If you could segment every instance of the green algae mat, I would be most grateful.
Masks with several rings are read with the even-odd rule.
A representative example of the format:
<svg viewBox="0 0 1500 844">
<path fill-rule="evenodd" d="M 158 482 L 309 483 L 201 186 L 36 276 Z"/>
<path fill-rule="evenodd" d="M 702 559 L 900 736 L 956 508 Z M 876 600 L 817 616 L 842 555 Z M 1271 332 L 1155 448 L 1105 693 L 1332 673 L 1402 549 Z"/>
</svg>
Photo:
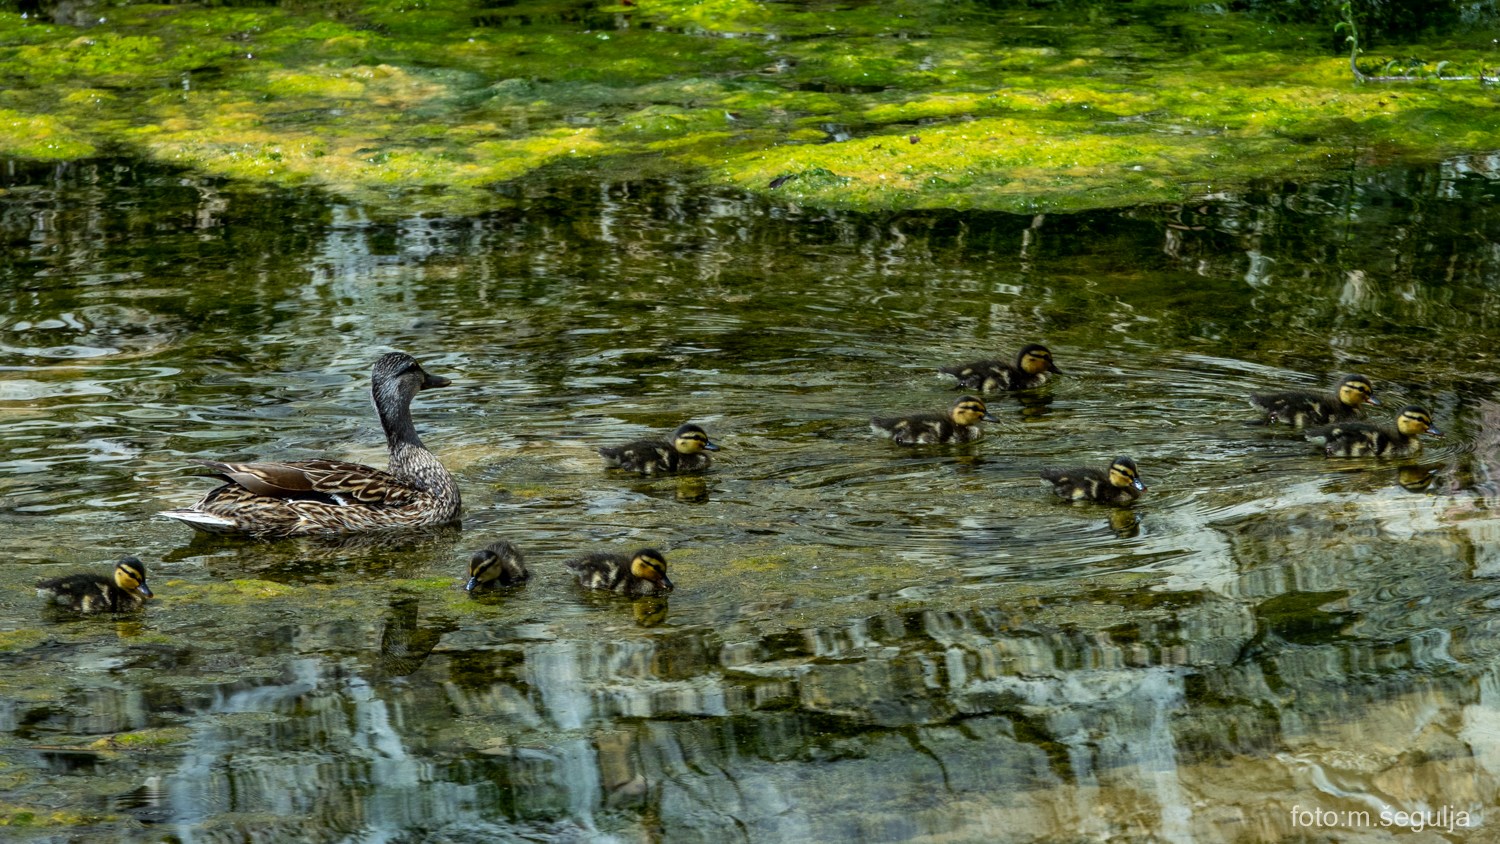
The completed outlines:
<svg viewBox="0 0 1500 844">
<path fill-rule="evenodd" d="M 250 8 L 139 4 L 68 7 L 68 20 L 0 10 L 0 156 L 51 161 L 124 154 L 254 183 L 315 187 L 383 214 L 470 213 L 507 205 L 515 185 L 563 172 L 690 178 L 805 204 L 856 209 L 971 208 L 1037 212 L 1191 200 L 1261 179 L 1321 175 L 1362 161 L 1431 160 L 1452 154 L 1500 149 L 1497 90 L 1475 82 L 1357 83 L 1330 27 L 1285 24 L 1189 2 L 1077 5 L 1040 9 L 933 0 L 777 3 L 748 0 L 521 0 L 507 5 L 479 0 L 347 0 Z M 1374 48 L 1480 67 L 1499 63 L 1492 33 L 1471 33 L 1458 40 Z"/>
</svg>

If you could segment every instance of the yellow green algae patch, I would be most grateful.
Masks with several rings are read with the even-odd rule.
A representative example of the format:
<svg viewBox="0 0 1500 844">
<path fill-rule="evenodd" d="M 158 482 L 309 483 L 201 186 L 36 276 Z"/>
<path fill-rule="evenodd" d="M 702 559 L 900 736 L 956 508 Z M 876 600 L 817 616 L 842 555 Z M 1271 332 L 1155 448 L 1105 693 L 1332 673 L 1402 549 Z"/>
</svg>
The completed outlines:
<svg viewBox="0 0 1500 844">
<path fill-rule="evenodd" d="M 804 203 L 864 209 L 947 207 L 1041 211 L 1181 200 L 1259 179 L 1310 176 L 1367 156 L 1421 160 L 1500 148 L 1499 93 L 1473 83 L 1357 84 L 1325 27 L 1286 25 L 1181 0 L 1159 0 L 1042 10 L 959 1 L 875 0 L 854 4 L 775 3 L 756 0 L 520 0 L 504 6 L 473 0 L 348 0 L 326 8 L 315 3 L 244 9 L 122 3 L 85 30 L 0 11 L 0 156 L 59 161 L 120 152 L 239 180 L 276 185 L 308 185 L 366 205 L 372 213 L 470 213 L 506 204 L 498 186 L 558 170 L 672 174 Z M 1459 67 L 1496 64 L 1490 39 L 1477 35 L 1425 46 L 1390 46 L 1391 55 L 1430 53 Z"/>
</svg>

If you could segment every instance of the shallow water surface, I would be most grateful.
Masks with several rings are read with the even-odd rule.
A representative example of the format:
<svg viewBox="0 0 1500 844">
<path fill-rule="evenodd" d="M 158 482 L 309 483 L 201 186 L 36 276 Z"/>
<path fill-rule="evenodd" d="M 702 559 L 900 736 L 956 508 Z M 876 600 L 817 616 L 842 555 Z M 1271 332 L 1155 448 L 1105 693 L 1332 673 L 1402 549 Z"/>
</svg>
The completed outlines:
<svg viewBox="0 0 1500 844">
<path fill-rule="evenodd" d="M 1494 349 L 1500 308 L 1496 161 L 1463 158 L 1426 170 L 1362 170 L 1325 184 L 1277 184 L 1195 206 L 1041 217 L 929 212 L 875 216 L 819 212 L 660 182 L 556 182 L 516 196 L 516 209 L 475 218 L 378 219 L 310 194 L 259 193 L 118 160 L 44 169 L 10 165 L 0 197 L 0 553 L 0 818 L 37 840 L 792 840 L 1267 840 L 1294 835 L 1378 835 L 1381 811 L 1456 811 L 1489 829 L 1500 767 L 1496 489 L 1491 475 L 1500 447 Z M 382 438 L 368 403 L 368 366 L 390 349 L 407 350 L 455 386 L 421 393 L 414 410 L 424 440 L 458 476 L 467 505 L 462 529 L 344 542 L 214 540 L 152 515 L 210 489 L 189 459 L 331 456 L 384 465 Z M 1373 377 L 1384 420 L 1409 401 L 1427 405 L 1446 434 L 1413 460 L 1328 461 L 1293 432 L 1252 425 L 1251 391 L 1326 387 L 1350 370 Z M 1032 339 L 1048 343 L 1065 375 L 1031 394 L 990 398 L 996 421 L 978 444 L 905 449 L 871 435 L 870 416 L 947 407 L 958 393 L 934 373 L 939 364 L 1010 353 Z M 79 619 L 44 611 L 30 584 L 68 570 L 106 570 L 124 552 L 144 558 L 158 599 L 133 617 Z M 603 471 L 594 447 L 669 430 L 691 418 L 724 447 L 706 475 L 644 479 Z M 580 594 L 560 564 L 575 553 L 646 545 L 666 551 L 678 589 L 666 600 Z M 1135 457 L 1150 491 L 1128 509 L 1059 503 L 1036 479 L 1045 465 L 1105 465 L 1118 453 Z M 498 537 L 522 546 L 536 575 L 525 588 L 472 601 L 460 589 L 467 554 Z M 1345 813 L 1313 832 L 1292 807 Z"/>
</svg>

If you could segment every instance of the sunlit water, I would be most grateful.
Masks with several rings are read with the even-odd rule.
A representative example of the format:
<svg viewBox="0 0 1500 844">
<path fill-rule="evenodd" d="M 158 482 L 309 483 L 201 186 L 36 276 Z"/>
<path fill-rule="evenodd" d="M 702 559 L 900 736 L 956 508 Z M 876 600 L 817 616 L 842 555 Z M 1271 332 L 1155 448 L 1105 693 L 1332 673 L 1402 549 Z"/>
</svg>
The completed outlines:
<svg viewBox="0 0 1500 844">
<path fill-rule="evenodd" d="M 1330 184 L 1274 185 L 1192 207 L 1030 218 L 949 212 L 866 217 L 783 207 L 666 183 L 557 182 L 514 195 L 514 209 L 481 218 L 380 221 L 307 195 L 261 194 L 125 163 L 8 170 L 0 202 L 0 549 L 10 561 L 0 574 L 0 813 L 35 839 L 401 841 L 588 840 L 1265 840 L 1297 835 L 1376 834 L 1381 811 L 1451 811 L 1493 831 L 1500 753 L 1496 489 L 1500 242 L 1496 162 L 1465 159 L 1427 170 L 1370 170 Z M 188 459 L 330 456 L 384 465 L 383 442 L 368 401 L 368 366 L 390 349 L 409 351 L 455 387 L 422 393 L 414 408 L 421 435 L 459 477 L 467 507 L 462 530 L 355 543 L 211 541 L 152 514 L 192 502 L 210 486 Z M 1251 391 L 1328 385 L 1348 370 L 1374 377 L 1384 419 L 1409 401 L 1426 403 L 1447 435 L 1411 461 L 1328 461 L 1293 432 L 1252 426 Z M 869 416 L 946 408 L 957 395 L 936 366 L 1013 351 L 1033 339 L 1048 343 L 1065 375 L 1032 395 L 995 397 L 984 441 L 907 450 L 871 435 Z M 79 620 L 44 612 L 30 584 L 65 571 L 107 568 L 123 552 L 145 559 L 158 599 L 135 617 Z M 670 429 L 693 419 L 724 447 L 707 475 L 646 480 L 604 471 L 593 448 Z M 582 595 L 560 565 L 577 552 L 662 547 L 679 588 L 665 601 Z M 1135 457 L 1150 491 L 1131 509 L 1061 504 L 1036 479 L 1045 465 L 1104 465 L 1118 453 Z M 524 588 L 476 602 L 459 590 L 467 554 L 498 537 L 522 546 L 537 577 Z M 1293 806 L 1352 813 L 1331 829 L 1300 826 Z"/>
</svg>

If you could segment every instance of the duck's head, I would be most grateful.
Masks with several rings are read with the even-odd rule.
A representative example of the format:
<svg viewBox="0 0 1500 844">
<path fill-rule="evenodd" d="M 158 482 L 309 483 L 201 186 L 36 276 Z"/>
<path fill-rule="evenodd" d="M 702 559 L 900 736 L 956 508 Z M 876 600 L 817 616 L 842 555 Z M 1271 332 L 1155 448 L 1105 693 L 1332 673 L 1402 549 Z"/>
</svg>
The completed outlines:
<svg viewBox="0 0 1500 844">
<path fill-rule="evenodd" d="M 649 548 L 644 548 L 633 553 L 631 561 L 631 572 L 635 577 L 652 582 L 665 591 L 675 588 L 667 575 L 666 570 L 667 565 L 664 557 L 659 551 Z"/>
<path fill-rule="evenodd" d="M 673 441 L 676 451 L 683 454 L 693 454 L 704 450 L 713 451 L 719 450 L 719 446 L 711 442 L 706 433 L 701 427 L 691 423 L 682 425 L 674 432 Z"/>
<path fill-rule="evenodd" d="M 1403 436 L 1412 437 L 1424 433 L 1436 437 L 1442 437 L 1442 432 L 1432 426 L 1431 416 L 1425 408 L 1417 405 L 1410 405 L 1401 410 L 1396 421 L 1396 427 Z"/>
<path fill-rule="evenodd" d="M 133 556 L 126 556 L 116 564 L 113 574 L 114 583 L 121 589 L 143 598 L 151 598 L 155 596 L 146 583 L 145 565 L 137 558 Z"/>
<path fill-rule="evenodd" d="M 520 553 L 509 541 L 500 540 L 474 553 L 469 564 L 469 578 L 465 586 L 465 591 L 471 592 L 482 585 L 492 582 L 508 569 L 514 570 L 520 567 L 521 562 Z"/>
<path fill-rule="evenodd" d="M 972 396 L 961 396 L 950 409 L 950 418 L 957 425 L 967 426 L 976 424 L 981 421 L 998 421 L 998 419 L 990 414 L 985 403 L 979 398 Z"/>
<path fill-rule="evenodd" d="M 378 406 L 383 403 L 394 404 L 404 399 L 408 400 L 420 390 L 448 386 L 452 383 L 450 379 L 427 373 L 412 356 L 399 352 L 393 352 L 382 356 L 372 367 L 372 392 Z"/>
<path fill-rule="evenodd" d="M 1122 456 L 1116 458 L 1109 468 L 1108 475 L 1109 481 L 1113 486 L 1121 488 L 1131 487 L 1144 492 L 1146 487 L 1141 480 L 1135 462 L 1129 457 Z"/>
<path fill-rule="evenodd" d="M 1378 406 L 1379 402 L 1373 395 L 1373 389 L 1371 380 L 1363 375 L 1351 374 L 1341 379 L 1337 387 L 1337 395 L 1340 403 L 1352 408 L 1356 408 L 1365 403 Z"/>
<path fill-rule="evenodd" d="M 1029 375 L 1036 375 L 1045 371 L 1060 374 L 1062 373 L 1056 366 L 1052 358 L 1052 354 L 1047 347 L 1039 344 L 1029 344 L 1021 349 L 1018 354 L 1017 363 L 1018 368 Z"/>
</svg>

